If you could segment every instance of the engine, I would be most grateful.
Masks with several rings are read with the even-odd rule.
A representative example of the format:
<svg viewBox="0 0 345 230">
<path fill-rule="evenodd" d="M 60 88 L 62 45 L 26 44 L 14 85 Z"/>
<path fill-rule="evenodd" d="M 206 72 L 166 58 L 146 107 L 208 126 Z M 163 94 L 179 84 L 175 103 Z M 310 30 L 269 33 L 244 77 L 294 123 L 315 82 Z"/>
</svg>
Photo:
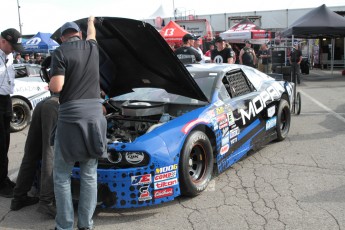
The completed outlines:
<svg viewBox="0 0 345 230">
<path fill-rule="evenodd" d="M 120 111 L 114 112 L 107 115 L 107 122 L 108 126 L 107 131 L 107 137 L 110 142 L 132 142 L 138 137 L 158 127 L 168 121 L 174 118 L 165 112 L 165 105 L 161 103 L 152 103 L 136 101 L 127 101 L 121 105 Z"/>
</svg>

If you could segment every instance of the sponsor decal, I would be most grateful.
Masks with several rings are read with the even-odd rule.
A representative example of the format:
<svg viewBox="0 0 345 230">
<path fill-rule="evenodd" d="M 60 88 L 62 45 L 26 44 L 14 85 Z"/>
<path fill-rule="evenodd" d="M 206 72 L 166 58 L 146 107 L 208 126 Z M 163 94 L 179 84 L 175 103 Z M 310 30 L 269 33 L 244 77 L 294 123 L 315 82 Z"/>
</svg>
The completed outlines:
<svg viewBox="0 0 345 230">
<path fill-rule="evenodd" d="M 204 123 L 207 124 L 210 122 L 206 119 L 202 118 L 198 118 L 198 119 L 193 120 L 189 122 L 182 128 L 182 132 L 185 134 L 189 132 L 191 128 L 200 123 Z"/>
<path fill-rule="evenodd" d="M 240 133 L 240 131 L 238 127 L 234 128 L 236 129 L 230 130 L 230 139 L 231 139 L 239 135 Z"/>
<path fill-rule="evenodd" d="M 235 120 L 233 114 L 233 113 L 231 110 L 228 114 L 228 122 L 230 127 L 231 125 L 235 124 Z"/>
<path fill-rule="evenodd" d="M 144 201 L 153 199 L 152 198 L 152 197 L 149 191 L 149 186 L 144 186 L 139 189 L 140 195 L 138 198 L 139 201 Z"/>
<path fill-rule="evenodd" d="M 144 159 L 144 153 L 142 152 L 126 152 L 125 157 L 126 161 L 133 164 L 137 164 L 143 161 Z"/>
<path fill-rule="evenodd" d="M 269 107 L 267 110 L 267 116 L 269 117 L 273 117 L 275 113 L 275 106 L 271 106 L 273 107 Z"/>
<path fill-rule="evenodd" d="M 211 122 L 215 131 L 216 130 L 220 127 L 218 127 L 218 123 L 216 119 L 217 118 L 212 118 Z"/>
<path fill-rule="evenodd" d="M 178 184 L 178 180 L 176 178 L 174 179 L 168 180 L 160 182 L 154 183 L 154 189 L 157 190 L 157 189 L 161 189 L 174 186 L 174 185 Z"/>
<path fill-rule="evenodd" d="M 157 199 L 165 197 L 172 196 L 174 194 L 173 189 L 174 188 L 167 188 L 165 189 L 159 190 L 155 190 L 154 193 L 154 198 Z"/>
<path fill-rule="evenodd" d="M 175 178 L 177 173 L 175 172 L 177 171 L 173 171 L 169 172 L 160 174 L 156 174 L 154 177 L 154 182 L 162 181 L 167 179 L 174 178 Z"/>
<path fill-rule="evenodd" d="M 223 114 L 219 116 L 218 115 L 217 120 L 219 125 L 219 129 L 221 129 L 227 127 L 228 125 L 227 115 L 225 114 Z"/>
<path fill-rule="evenodd" d="M 237 140 L 237 137 L 234 138 L 230 140 L 230 144 L 232 145 L 237 142 L 238 138 Z"/>
<path fill-rule="evenodd" d="M 131 184 L 134 185 L 150 184 L 152 181 L 152 179 L 151 174 L 143 174 L 145 175 L 131 176 Z"/>
<path fill-rule="evenodd" d="M 229 144 L 225 144 L 227 145 L 221 147 L 220 154 L 223 155 L 228 152 L 229 148 Z"/>
<path fill-rule="evenodd" d="M 229 127 L 224 127 L 226 128 L 222 129 L 222 137 L 225 137 L 229 132 Z"/>
<path fill-rule="evenodd" d="M 168 172 L 175 170 L 177 170 L 178 166 L 179 165 L 175 164 L 173 165 L 167 166 L 159 168 L 156 168 L 156 174 L 158 174 Z"/>
<path fill-rule="evenodd" d="M 281 91 L 272 85 L 271 85 L 264 91 L 263 91 L 257 96 L 249 102 L 248 106 L 248 110 L 246 112 L 244 109 L 240 109 L 241 116 L 243 125 L 245 125 L 247 120 L 250 120 L 258 114 L 265 108 L 268 101 L 272 101 L 275 99 L 273 98 L 278 98 L 280 94 L 280 92 L 283 92 L 282 88 Z M 277 86 L 280 86 L 277 82 Z"/>
<path fill-rule="evenodd" d="M 215 117 L 215 113 L 214 110 L 210 110 L 206 112 L 206 116 L 210 117 L 212 117 L 210 118 Z"/>
<path fill-rule="evenodd" d="M 270 119 L 266 121 L 266 130 L 268 130 L 274 127 L 276 127 L 277 117 L 274 117 L 270 118 Z"/>
<path fill-rule="evenodd" d="M 215 111 L 217 115 L 224 113 L 224 111 L 225 111 L 223 106 L 216 108 L 216 111 Z"/>
<path fill-rule="evenodd" d="M 224 145 L 229 144 L 229 134 L 227 135 L 226 136 L 222 138 L 222 146 L 226 146 Z"/>
</svg>

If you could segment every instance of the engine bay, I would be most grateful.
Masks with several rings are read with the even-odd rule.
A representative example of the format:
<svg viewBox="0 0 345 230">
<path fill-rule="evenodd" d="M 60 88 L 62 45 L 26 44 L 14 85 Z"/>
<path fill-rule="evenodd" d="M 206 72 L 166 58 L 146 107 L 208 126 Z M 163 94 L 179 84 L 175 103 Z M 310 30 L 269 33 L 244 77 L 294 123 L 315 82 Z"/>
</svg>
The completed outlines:
<svg viewBox="0 0 345 230">
<path fill-rule="evenodd" d="M 164 102 L 129 101 L 114 101 L 110 99 L 104 103 L 107 110 L 106 120 L 107 118 L 107 134 L 108 142 L 112 143 L 121 142 L 126 143 L 133 142 L 138 137 L 153 130 L 154 129 L 186 113 L 204 105 L 184 104 L 180 104 Z"/>
</svg>

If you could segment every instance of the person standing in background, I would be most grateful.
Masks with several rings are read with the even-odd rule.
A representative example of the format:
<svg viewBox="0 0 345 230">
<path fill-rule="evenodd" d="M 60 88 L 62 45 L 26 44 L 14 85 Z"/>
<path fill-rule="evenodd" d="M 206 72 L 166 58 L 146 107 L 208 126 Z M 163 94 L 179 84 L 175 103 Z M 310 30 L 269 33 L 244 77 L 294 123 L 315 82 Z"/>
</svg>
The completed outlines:
<svg viewBox="0 0 345 230">
<path fill-rule="evenodd" d="M 10 94 L 12 94 L 14 89 L 14 85 L 15 73 L 13 65 L 13 58 L 12 51 L 21 52 L 24 50 L 21 41 L 21 35 L 15 28 L 11 28 L 1 32 L 0 41 L 0 196 L 4 197 L 9 198 L 13 197 L 13 188 L 15 187 L 15 183 L 10 180 L 8 176 L 8 153 L 10 142 L 10 123 L 12 115 L 12 103 L 11 99 Z"/>
<path fill-rule="evenodd" d="M 215 43 L 216 47 L 211 53 L 211 62 L 214 63 L 226 63 L 233 64 L 233 55 L 234 53 L 232 49 L 230 48 L 226 48 L 225 41 L 221 36 L 215 38 Z"/>
<path fill-rule="evenodd" d="M 239 58 L 240 62 L 240 64 L 249 66 L 254 68 L 256 64 L 256 55 L 254 49 L 251 48 L 251 41 L 247 40 L 245 42 L 245 47 L 242 48 L 240 52 Z"/>
<path fill-rule="evenodd" d="M 271 54 L 271 53 L 266 44 L 265 43 L 261 45 L 260 50 L 259 50 L 257 55 L 259 59 L 258 66 L 258 70 L 267 74 L 272 72 Z"/>
</svg>

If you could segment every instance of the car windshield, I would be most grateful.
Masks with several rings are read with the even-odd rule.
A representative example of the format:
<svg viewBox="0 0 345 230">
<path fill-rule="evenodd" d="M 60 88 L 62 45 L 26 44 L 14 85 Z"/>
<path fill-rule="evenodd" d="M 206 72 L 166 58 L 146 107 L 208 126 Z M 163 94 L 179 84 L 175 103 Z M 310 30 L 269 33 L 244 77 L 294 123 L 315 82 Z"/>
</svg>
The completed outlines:
<svg viewBox="0 0 345 230">
<path fill-rule="evenodd" d="M 127 100 L 153 101 L 156 102 L 167 102 L 193 104 L 204 104 L 205 102 L 195 99 L 174 94 L 168 93 L 166 90 L 158 88 L 133 88 L 133 92 L 121 95 L 113 98 L 112 100 L 120 101 Z M 205 77 L 201 78 L 194 79 L 207 98 L 211 102 L 211 96 L 214 83 L 215 77 Z"/>
</svg>

